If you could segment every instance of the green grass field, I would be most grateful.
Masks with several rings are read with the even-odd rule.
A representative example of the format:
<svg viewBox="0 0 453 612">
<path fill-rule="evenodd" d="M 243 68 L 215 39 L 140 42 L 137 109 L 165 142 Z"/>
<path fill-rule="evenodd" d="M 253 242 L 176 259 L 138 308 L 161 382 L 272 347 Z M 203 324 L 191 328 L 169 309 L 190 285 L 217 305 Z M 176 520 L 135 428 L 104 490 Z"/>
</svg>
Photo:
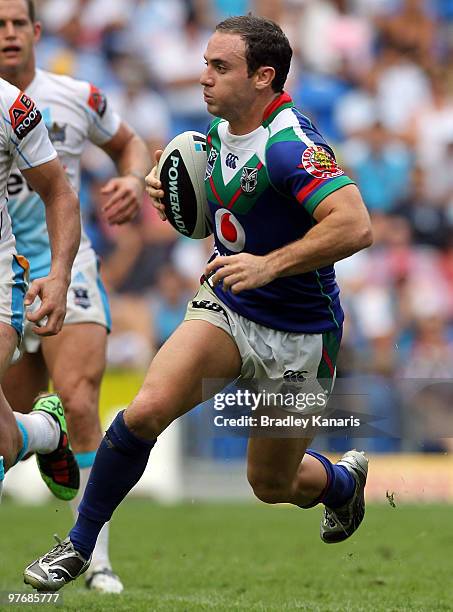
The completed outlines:
<svg viewBox="0 0 453 612">
<path fill-rule="evenodd" d="M 83 611 L 113 610 L 118 611 L 167 611 L 302 610 L 328 612 L 374 610 L 424 612 L 432 610 L 453 610 L 453 550 L 452 507 L 447 505 L 417 506 L 368 506 L 365 523 L 357 534 L 346 543 L 329 546 L 321 543 L 318 534 L 320 507 L 306 512 L 288 506 L 270 507 L 260 504 L 190 504 L 164 508 L 147 501 L 132 500 L 123 505 L 117 513 L 112 528 L 112 559 L 126 586 L 126 592 L 120 596 L 102 596 L 89 593 L 81 580 L 62 591 L 64 609 Z M 27 590 L 20 579 L 24 565 L 52 545 L 52 532 L 65 536 L 69 521 L 68 510 L 63 503 L 31 509 L 4 501 L 0 507 L 1 526 L 0 591 Z M 4 606 L 3 609 L 37 609 L 31 606 Z M 59 609 L 40 604 L 38 609 Z"/>
</svg>

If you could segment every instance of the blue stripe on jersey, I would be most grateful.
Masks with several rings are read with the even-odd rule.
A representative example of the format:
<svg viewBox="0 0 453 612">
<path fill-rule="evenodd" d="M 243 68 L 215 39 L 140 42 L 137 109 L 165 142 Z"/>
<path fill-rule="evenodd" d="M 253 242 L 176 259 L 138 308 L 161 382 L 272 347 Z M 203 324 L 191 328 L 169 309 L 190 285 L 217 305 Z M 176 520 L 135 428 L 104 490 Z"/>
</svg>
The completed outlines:
<svg viewBox="0 0 453 612">
<path fill-rule="evenodd" d="M 93 119 L 94 122 L 97 128 L 106 135 L 109 139 L 113 138 L 114 134 L 111 133 L 103 127 L 101 123 L 98 120 L 95 114 L 96 113 L 91 113 L 86 109 L 84 109 L 85 113 L 87 114 L 89 118 Z"/>
<path fill-rule="evenodd" d="M 25 162 L 28 166 L 29 168 L 33 168 L 33 166 L 28 160 L 19 148 L 19 143 L 18 143 L 12 138 L 11 137 L 11 141 L 14 145 L 17 151 L 20 156 Z"/>
<path fill-rule="evenodd" d="M 15 196 L 10 196 L 8 206 L 12 224 L 12 231 L 16 238 L 16 246 L 17 252 L 26 254 L 30 264 L 30 280 L 49 275 L 51 264 L 51 254 L 48 235 L 45 218 L 45 206 L 37 193 L 31 191 L 26 200 L 22 202 Z M 25 180 L 21 189 L 28 189 Z"/>
<path fill-rule="evenodd" d="M 26 273 L 24 269 L 18 262 L 15 256 L 13 256 L 12 263 L 12 269 L 14 274 L 13 279 L 11 306 L 12 315 L 11 320 L 12 325 L 21 338 L 23 333 L 24 317 L 24 307 L 23 303 L 27 288 L 27 284 L 25 276 Z"/>
<path fill-rule="evenodd" d="M 100 263 L 98 258 L 97 261 L 97 284 L 101 297 L 104 309 L 106 320 L 106 327 L 109 334 L 112 326 L 112 322 L 109 303 L 107 293 L 102 282 L 100 274 Z"/>
</svg>

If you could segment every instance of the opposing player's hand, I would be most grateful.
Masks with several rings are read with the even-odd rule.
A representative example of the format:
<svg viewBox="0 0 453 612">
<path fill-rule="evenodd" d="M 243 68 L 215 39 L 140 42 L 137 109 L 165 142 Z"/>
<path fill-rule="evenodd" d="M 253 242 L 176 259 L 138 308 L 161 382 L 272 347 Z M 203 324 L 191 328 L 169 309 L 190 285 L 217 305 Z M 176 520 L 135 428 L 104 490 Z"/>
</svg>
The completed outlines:
<svg viewBox="0 0 453 612">
<path fill-rule="evenodd" d="M 36 324 L 32 329 L 38 336 L 50 336 L 58 333 L 62 327 L 66 312 L 66 307 L 68 283 L 60 278 L 54 277 L 50 276 L 37 279 L 32 283 L 25 297 L 24 304 L 27 306 L 31 305 L 38 296 L 42 300 L 39 309 L 34 312 L 27 313 L 27 319 Z"/>
<path fill-rule="evenodd" d="M 227 256 L 218 256 L 208 264 L 205 271 L 205 275 L 210 278 L 212 284 L 215 286 L 222 282 L 224 291 L 231 290 L 232 293 L 237 294 L 244 290 L 253 289 L 263 286 L 275 279 L 265 261 L 265 257 L 252 255 L 247 253 L 241 253 L 237 255 Z"/>
<path fill-rule="evenodd" d="M 152 201 L 153 206 L 157 209 L 159 215 L 162 220 L 166 221 L 165 209 L 164 205 L 159 200 L 164 197 L 164 192 L 161 183 L 157 177 L 157 166 L 163 151 L 161 150 L 156 150 L 155 157 L 156 164 L 151 171 L 145 178 L 146 191 Z"/>
<path fill-rule="evenodd" d="M 116 224 L 119 225 L 132 220 L 141 208 L 144 191 L 144 183 L 140 178 L 133 175 L 125 175 L 127 176 L 117 177 L 112 179 L 102 188 L 101 193 L 106 196 L 110 196 L 108 200 L 102 209 L 108 223 L 112 225 Z"/>
</svg>

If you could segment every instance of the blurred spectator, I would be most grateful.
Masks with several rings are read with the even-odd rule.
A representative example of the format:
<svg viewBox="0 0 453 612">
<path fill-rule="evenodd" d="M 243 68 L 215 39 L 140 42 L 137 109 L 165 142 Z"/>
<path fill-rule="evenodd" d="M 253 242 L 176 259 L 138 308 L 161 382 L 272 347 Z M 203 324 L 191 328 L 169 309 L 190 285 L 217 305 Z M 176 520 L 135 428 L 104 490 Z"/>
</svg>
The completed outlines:
<svg viewBox="0 0 453 612">
<path fill-rule="evenodd" d="M 428 245 L 440 248 L 446 246 L 452 228 L 449 224 L 448 216 L 444 207 L 432 197 L 431 191 L 429 188 L 429 183 L 426 179 L 424 167 L 418 166 L 413 169 L 408 195 L 400 203 L 395 212 L 408 220 L 412 228 L 414 243 Z"/>
<path fill-rule="evenodd" d="M 147 143 L 152 157 L 156 149 L 162 149 L 170 139 L 171 127 L 171 119 L 163 97 L 158 92 L 151 88 L 150 81 L 146 68 L 137 57 L 130 55 L 122 55 L 115 59 L 114 68 L 119 81 L 118 85 L 109 94 L 109 99 L 116 110 Z"/>
<path fill-rule="evenodd" d="M 428 101 L 417 106 L 414 114 L 407 128 L 407 136 L 409 143 L 415 147 L 419 163 L 425 169 L 427 184 L 432 198 L 436 200 L 446 200 L 453 192 L 453 98 L 449 89 L 449 71 L 438 68 L 430 73 L 430 82 L 431 95 Z"/>
<path fill-rule="evenodd" d="M 372 211 L 391 212 L 407 194 L 412 158 L 406 147 L 400 142 L 380 123 L 375 123 L 370 129 L 365 131 L 363 139 L 358 143 L 353 156 L 345 159 L 346 165 L 352 169 L 353 174 L 356 179 L 367 207 Z"/>
<path fill-rule="evenodd" d="M 425 9 L 425 4 L 424 0 L 403 0 L 401 8 L 396 13 L 389 16 L 383 16 L 376 20 L 380 34 L 383 40 L 403 50 L 410 51 L 418 61 L 428 67 L 434 58 L 435 44 L 435 22 L 429 15 Z"/>
<path fill-rule="evenodd" d="M 98 48 L 102 43 L 103 36 L 110 31 L 123 29 L 127 26 L 134 3 L 127 0 L 64 0 L 49 0 L 40 11 L 40 15 L 46 30 L 61 37 L 68 42 L 70 46 L 81 48 Z"/>
<path fill-rule="evenodd" d="M 420 105 L 429 103 L 431 94 L 429 81 L 422 67 L 414 61 L 414 56 L 406 50 L 402 50 L 398 45 L 387 43 L 382 49 L 375 65 L 377 100 L 380 119 L 386 128 L 398 133 L 405 130 L 415 111 Z"/>
<path fill-rule="evenodd" d="M 186 312 L 188 300 L 194 296 L 189 284 L 182 275 L 171 265 L 165 265 L 158 271 L 157 280 L 154 289 L 149 295 L 148 301 L 154 340 L 153 345 L 158 349 L 182 322 Z"/>
<path fill-rule="evenodd" d="M 206 131 L 210 119 L 201 92 L 199 80 L 203 67 L 203 57 L 210 33 L 201 28 L 196 11 L 188 14 L 184 24 L 182 30 L 156 32 L 152 39 L 149 39 L 147 47 L 143 50 L 150 69 L 164 89 L 164 93 L 172 119 L 172 126 L 174 134 L 189 130 Z"/>
<path fill-rule="evenodd" d="M 370 68 L 372 60 L 372 50 L 373 34 L 370 23 L 358 15 L 348 12 L 348 0 L 316 0 L 316 2 L 304 2 L 301 14 L 296 41 L 296 45 L 299 49 L 303 65 L 312 71 L 332 74 L 344 71 L 348 74 L 360 74 Z"/>
</svg>

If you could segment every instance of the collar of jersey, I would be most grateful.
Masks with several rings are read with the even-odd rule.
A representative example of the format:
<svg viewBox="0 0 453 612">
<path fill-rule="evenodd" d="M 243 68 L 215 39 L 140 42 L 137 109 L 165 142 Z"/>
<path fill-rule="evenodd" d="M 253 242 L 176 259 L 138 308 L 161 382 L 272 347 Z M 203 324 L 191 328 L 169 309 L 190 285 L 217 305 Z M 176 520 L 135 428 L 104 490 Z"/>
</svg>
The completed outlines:
<svg viewBox="0 0 453 612">
<path fill-rule="evenodd" d="M 293 101 L 291 97 L 287 92 L 283 92 L 268 105 L 265 110 L 263 116 L 263 120 L 262 124 L 265 128 L 275 119 L 276 115 L 286 108 L 290 108 L 294 106 Z"/>
</svg>

